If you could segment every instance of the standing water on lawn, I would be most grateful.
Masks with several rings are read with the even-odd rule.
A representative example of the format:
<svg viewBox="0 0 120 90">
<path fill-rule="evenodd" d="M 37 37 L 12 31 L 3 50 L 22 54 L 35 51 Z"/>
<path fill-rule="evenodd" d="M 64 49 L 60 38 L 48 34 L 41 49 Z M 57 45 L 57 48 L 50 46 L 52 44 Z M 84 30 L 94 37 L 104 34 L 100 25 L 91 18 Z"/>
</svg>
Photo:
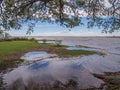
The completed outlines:
<svg viewBox="0 0 120 90">
<path fill-rule="evenodd" d="M 36 61 L 35 62 L 25 65 L 20 66 L 5 74 L 4 73 L 3 79 L 4 77 L 4 81 L 7 85 L 7 89 L 10 90 L 14 90 L 12 89 L 19 90 L 62 90 L 75 90 L 91 88 L 96 88 L 100 87 L 101 84 L 104 83 L 103 81 L 93 76 L 94 73 L 98 74 L 102 74 L 105 72 L 115 72 L 120 71 L 120 60 L 119 51 L 118 51 L 115 53 L 114 54 L 114 48 L 110 48 L 113 49 L 113 50 L 108 50 L 108 47 L 106 48 L 105 49 L 106 44 L 102 43 L 105 45 L 104 47 L 101 47 L 102 45 L 96 47 L 99 48 L 105 52 L 106 52 L 106 55 L 104 57 L 99 55 L 93 55 L 80 57 L 62 58 L 56 57 L 54 54 L 50 54 L 43 51 L 44 52 L 29 52 L 23 56 L 21 58 L 28 62 L 32 60 L 32 61 Z M 65 44 L 69 43 L 69 46 L 71 42 L 68 40 L 64 38 L 63 44 Z M 85 42 L 82 42 L 86 39 L 82 38 L 80 42 L 83 44 L 85 44 Z M 95 46 L 94 43 L 96 43 L 95 41 L 91 41 L 94 42 L 93 45 L 90 44 L 91 47 Z M 77 41 L 76 40 L 76 45 L 81 44 L 77 42 L 79 39 L 79 37 Z M 115 48 L 119 47 L 119 44 L 117 47 L 117 44 Z M 102 40 L 101 39 L 97 39 L 99 40 L 102 42 Z M 55 56 L 55 57 L 50 58 L 51 56 Z M 91 38 L 90 38 L 90 40 L 95 40 Z M 85 45 L 89 45 L 88 43 Z M 109 44 L 108 46 L 111 47 Z"/>
</svg>

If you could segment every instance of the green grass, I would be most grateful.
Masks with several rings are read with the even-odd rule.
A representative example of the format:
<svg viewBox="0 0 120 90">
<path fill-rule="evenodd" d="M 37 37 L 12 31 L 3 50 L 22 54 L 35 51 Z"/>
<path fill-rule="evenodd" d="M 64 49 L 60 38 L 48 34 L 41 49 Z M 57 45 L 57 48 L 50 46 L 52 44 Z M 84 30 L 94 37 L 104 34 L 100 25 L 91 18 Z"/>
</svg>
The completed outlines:
<svg viewBox="0 0 120 90">
<path fill-rule="evenodd" d="M 0 42 L 0 61 L 10 57 L 10 58 L 14 56 L 12 54 L 18 53 L 17 54 L 27 51 L 32 48 L 34 48 L 40 46 L 37 42 L 33 41 L 10 41 L 6 42 Z M 11 55 L 13 56 L 10 56 Z"/>
<path fill-rule="evenodd" d="M 80 50 L 66 50 L 61 53 L 59 53 L 59 56 L 64 57 L 71 57 L 72 56 L 73 57 L 83 55 L 87 55 L 98 54 L 100 53 L 92 51 Z"/>
<path fill-rule="evenodd" d="M 23 40 L 25 41 L 6 41 L 0 42 L 0 70 L 3 70 L 7 68 L 14 67 L 15 65 L 20 63 L 21 62 L 23 61 L 21 60 L 20 59 L 20 58 L 23 54 L 24 56 L 24 53 L 31 51 L 45 51 L 49 53 L 57 54 L 60 57 L 73 57 L 83 55 L 101 54 L 101 53 L 93 51 L 77 50 L 67 50 L 66 47 L 68 46 L 61 45 L 59 46 L 51 44 L 40 44 L 35 41 Z"/>
<path fill-rule="evenodd" d="M 29 41 L 25 40 L 27 41 L 12 41 L 4 42 L 0 42 L 0 61 L 3 59 L 7 58 L 7 56 L 11 57 L 11 56 L 15 57 L 14 56 L 19 54 L 22 53 L 29 51 L 36 50 L 43 50 L 50 53 L 54 53 L 59 55 L 60 56 L 64 57 L 69 56 L 73 56 L 86 55 L 97 54 L 101 54 L 99 53 L 94 51 L 80 50 L 66 50 L 66 47 L 68 46 L 64 46 L 60 45 L 62 46 L 58 46 L 51 44 L 40 44 L 35 41 Z"/>
<path fill-rule="evenodd" d="M 37 51 L 38 50 L 42 50 L 40 49 L 44 50 L 45 48 L 45 51 L 52 51 L 53 47 L 54 49 L 58 47 L 57 46 L 52 44 L 40 44 L 35 41 L 31 41 L 25 40 L 27 41 L 8 41 L 0 42 L 0 61 L 6 59 L 11 59 L 11 56 L 13 60 L 16 56 L 17 57 L 26 52 L 36 50 Z M 65 46 L 61 46 L 58 48 L 62 48 L 60 49 L 67 47 Z"/>
<path fill-rule="evenodd" d="M 24 50 L 25 48 L 29 48 L 38 46 L 39 44 L 34 41 L 12 41 L 10 42 L 0 42 L 0 56 L 6 54 L 11 53 L 9 52 L 14 52 L 19 51 L 19 52 Z"/>
<path fill-rule="evenodd" d="M 8 41 L 0 42 L 0 71 L 3 70 L 7 69 L 9 67 L 14 67 L 18 64 L 22 62 L 23 61 L 19 59 L 21 56 L 22 55 L 26 52 L 33 49 L 34 48 L 41 46 L 36 42 L 34 41 L 30 41 L 26 40 L 27 41 Z"/>
</svg>

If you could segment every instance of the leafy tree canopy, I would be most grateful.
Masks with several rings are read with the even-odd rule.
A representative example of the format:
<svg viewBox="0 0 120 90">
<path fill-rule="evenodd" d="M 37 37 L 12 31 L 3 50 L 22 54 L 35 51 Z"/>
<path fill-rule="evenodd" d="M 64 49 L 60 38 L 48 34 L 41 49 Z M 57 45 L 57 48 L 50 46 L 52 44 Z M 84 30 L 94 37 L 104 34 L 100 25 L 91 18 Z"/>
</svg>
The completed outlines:
<svg viewBox="0 0 120 90">
<path fill-rule="evenodd" d="M 56 23 L 66 27 L 71 28 L 77 26 L 84 24 L 83 23 L 81 19 L 84 17 L 88 18 L 87 19 L 87 27 L 89 28 L 95 26 L 97 26 L 104 29 L 104 32 L 109 32 L 111 33 L 115 31 L 116 30 L 120 30 L 120 0 L 0 0 L 0 27 L 1 29 L 10 30 L 11 28 L 18 29 L 23 25 L 21 24 L 27 22 L 29 27 L 29 28 L 28 32 L 33 30 L 35 23 L 39 21 L 42 22 Z"/>
</svg>

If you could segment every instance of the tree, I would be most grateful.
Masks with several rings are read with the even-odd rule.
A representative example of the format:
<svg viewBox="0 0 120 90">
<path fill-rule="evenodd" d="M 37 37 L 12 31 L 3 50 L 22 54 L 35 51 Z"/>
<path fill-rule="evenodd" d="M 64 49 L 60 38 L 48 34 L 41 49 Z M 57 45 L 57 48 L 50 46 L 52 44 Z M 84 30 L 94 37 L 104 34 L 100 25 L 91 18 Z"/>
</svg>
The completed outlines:
<svg viewBox="0 0 120 90">
<path fill-rule="evenodd" d="M 2 28 L 9 29 L 14 28 L 19 30 L 22 25 L 22 23 L 28 23 L 29 28 L 28 32 L 33 30 L 34 24 L 39 21 L 41 22 L 45 22 L 56 23 L 66 27 L 70 28 L 81 25 L 83 24 L 82 19 L 84 17 L 88 18 L 87 19 L 87 24 L 88 28 L 95 26 L 99 27 L 104 29 L 104 32 L 109 32 L 111 33 L 115 31 L 116 30 L 120 30 L 120 0 L 0 0 L 0 14 L 1 12 L 0 21 L 1 19 L 0 26 Z"/>
<path fill-rule="evenodd" d="M 4 31 L 6 30 L 0 30 L 0 38 L 2 38 L 6 39 L 11 37 L 12 36 L 8 33 Z"/>
</svg>

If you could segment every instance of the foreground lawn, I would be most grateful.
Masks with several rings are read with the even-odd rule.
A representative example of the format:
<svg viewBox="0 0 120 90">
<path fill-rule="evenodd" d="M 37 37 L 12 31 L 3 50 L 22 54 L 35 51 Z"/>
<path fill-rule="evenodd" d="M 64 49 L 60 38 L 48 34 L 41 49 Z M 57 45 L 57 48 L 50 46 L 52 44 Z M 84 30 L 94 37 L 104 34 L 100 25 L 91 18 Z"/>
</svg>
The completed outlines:
<svg viewBox="0 0 120 90">
<path fill-rule="evenodd" d="M 7 59 L 7 55 L 9 54 L 10 56 L 12 54 L 18 52 L 23 52 L 28 50 L 32 48 L 38 47 L 39 45 L 37 42 L 33 41 L 11 41 L 7 42 L 0 42 L 0 60 Z M 10 57 L 9 55 L 9 60 L 10 58 Z"/>
<path fill-rule="evenodd" d="M 12 41 L 8 42 L 0 42 L 0 55 L 2 55 L 7 54 L 11 52 L 22 51 L 26 48 L 29 48 L 38 46 L 39 44 L 34 41 Z"/>
<path fill-rule="evenodd" d="M 5 69 L 9 67 L 14 67 L 21 62 L 23 61 L 19 59 L 25 52 L 33 50 L 35 48 L 41 47 L 40 46 L 37 42 L 33 41 L 6 41 L 8 42 L 4 41 L 6 42 L 0 42 L 0 71 Z"/>
</svg>

